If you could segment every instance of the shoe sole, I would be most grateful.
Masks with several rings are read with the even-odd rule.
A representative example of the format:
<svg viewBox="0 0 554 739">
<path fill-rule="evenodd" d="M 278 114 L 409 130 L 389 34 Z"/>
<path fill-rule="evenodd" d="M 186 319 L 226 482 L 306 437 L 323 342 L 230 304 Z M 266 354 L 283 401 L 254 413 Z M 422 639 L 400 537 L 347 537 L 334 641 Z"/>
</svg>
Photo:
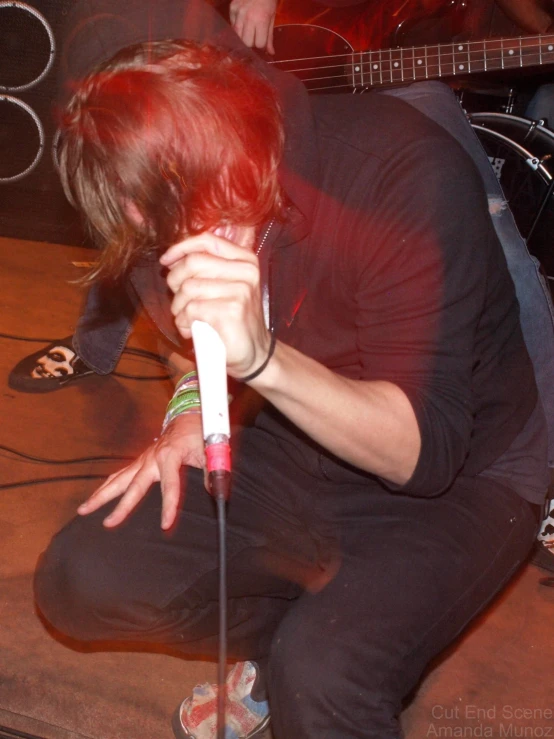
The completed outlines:
<svg viewBox="0 0 554 739">
<path fill-rule="evenodd" d="M 197 739 L 193 735 L 187 732 L 182 725 L 180 716 L 181 714 L 181 703 L 174 712 L 173 714 L 171 723 L 173 732 L 176 739 Z M 253 739 L 257 736 L 269 726 L 271 718 L 270 713 L 266 717 L 254 730 L 244 737 L 244 739 Z"/>
</svg>

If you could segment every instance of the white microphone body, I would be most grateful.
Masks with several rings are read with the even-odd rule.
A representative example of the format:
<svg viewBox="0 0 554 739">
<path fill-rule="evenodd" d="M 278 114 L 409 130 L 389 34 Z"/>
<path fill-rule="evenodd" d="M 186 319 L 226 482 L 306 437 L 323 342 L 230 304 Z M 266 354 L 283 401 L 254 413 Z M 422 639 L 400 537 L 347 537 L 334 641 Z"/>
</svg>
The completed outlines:
<svg viewBox="0 0 554 739">
<path fill-rule="evenodd" d="M 226 481 L 224 487 L 228 488 L 230 473 L 230 423 L 229 418 L 225 345 L 216 330 L 207 322 L 195 320 L 191 327 L 200 389 L 203 436 L 206 448 L 207 468 L 214 494 L 220 486 L 215 478 L 221 478 L 220 482 Z M 228 490 L 223 494 L 227 499 Z"/>
</svg>

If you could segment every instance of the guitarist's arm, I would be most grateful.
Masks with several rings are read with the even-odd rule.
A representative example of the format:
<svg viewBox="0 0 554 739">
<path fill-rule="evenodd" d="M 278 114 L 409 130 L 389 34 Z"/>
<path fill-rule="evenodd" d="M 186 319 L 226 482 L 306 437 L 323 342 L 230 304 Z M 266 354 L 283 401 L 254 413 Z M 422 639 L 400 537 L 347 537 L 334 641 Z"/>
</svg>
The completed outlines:
<svg viewBox="0 0 554 739">
<path fill-rule="evenodd" d="M 554 24 L 554 3 L 549 0 L 496 0 L 499 7 L 512 21 L 516 23 L 523 29 L 532 33 L 541 33 L 552 32 Z"/>
</svg>

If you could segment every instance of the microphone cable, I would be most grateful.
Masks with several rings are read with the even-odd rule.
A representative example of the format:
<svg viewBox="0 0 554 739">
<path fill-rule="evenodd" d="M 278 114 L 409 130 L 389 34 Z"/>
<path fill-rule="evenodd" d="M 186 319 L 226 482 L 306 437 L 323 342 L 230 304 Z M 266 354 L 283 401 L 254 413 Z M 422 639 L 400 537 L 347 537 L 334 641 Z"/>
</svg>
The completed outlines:
<svg viewBox="0 0 554 739">
<path fill-rule="evenodd" d="M 214 493 L 217 507 L 218 543 L 219 587 L 219 628 L 218 651 L 218 671 L 217 675 L 218 689 L 217 712 L 217 739 L 225 739 L 225 727 L 226 721 L 225 716 L 226 708 L 225 704 L 226 694 L 227 634 L 227 588 L 226 525 L 226 503 L 228 495 L 228 485 L 226 494 Z"/>
<path fill-rule="evenodd" d="M 210 492 L 216 502 L 218 537 L 218 556 L 219 584 L 218 591 L 219 613 L 218 658 L 217 683 L 218 687 L 217 702 L 217 739 L 225 739 L 226 708 L 225 704 L 226 694 L 227 632 L 227 583 L 226 504 L 230 495 L 230 455 L 229 438 L 222 434 L 218 434 L 208 438 L 206 442 L 206 452 L 208 463 Z"/>
<path fill-rule="evenodd" d="M 219 582 L 219 638 L 217 688 L 217 739 L 225 739 L 227 636 L 227 573 L 226 550 L 226 504 L 229 497 L 231 472 L 230 427 L 228 405 L 226 359 L 226 349 L 219 335 L 211 325 L 202 321 L 195 320 L 191 326 L 200 392 L 202 423 L 210 494 L 215 498 L 217 511 Z"/>
</svg>

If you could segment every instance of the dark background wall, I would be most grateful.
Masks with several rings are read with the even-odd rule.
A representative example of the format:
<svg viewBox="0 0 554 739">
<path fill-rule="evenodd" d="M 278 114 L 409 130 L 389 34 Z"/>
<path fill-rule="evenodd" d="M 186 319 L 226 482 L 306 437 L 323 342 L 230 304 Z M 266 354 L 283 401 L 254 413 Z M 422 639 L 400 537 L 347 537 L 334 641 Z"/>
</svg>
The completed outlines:
<svg viewBox="0 0 554 739">
<path fill-rule="evenodd" d="M 77 215 L 67 201 L 60 186 L 52 156 L 56 127 L 54 99 L 58 68 L 61 63 L 61 31 L 72 0 L 30 0 L 26 3 L 10 1 L 0 3 L 0 236 L 12 237 L 65 244 L 86 245 L 86 241 Z"/>
</svg>

